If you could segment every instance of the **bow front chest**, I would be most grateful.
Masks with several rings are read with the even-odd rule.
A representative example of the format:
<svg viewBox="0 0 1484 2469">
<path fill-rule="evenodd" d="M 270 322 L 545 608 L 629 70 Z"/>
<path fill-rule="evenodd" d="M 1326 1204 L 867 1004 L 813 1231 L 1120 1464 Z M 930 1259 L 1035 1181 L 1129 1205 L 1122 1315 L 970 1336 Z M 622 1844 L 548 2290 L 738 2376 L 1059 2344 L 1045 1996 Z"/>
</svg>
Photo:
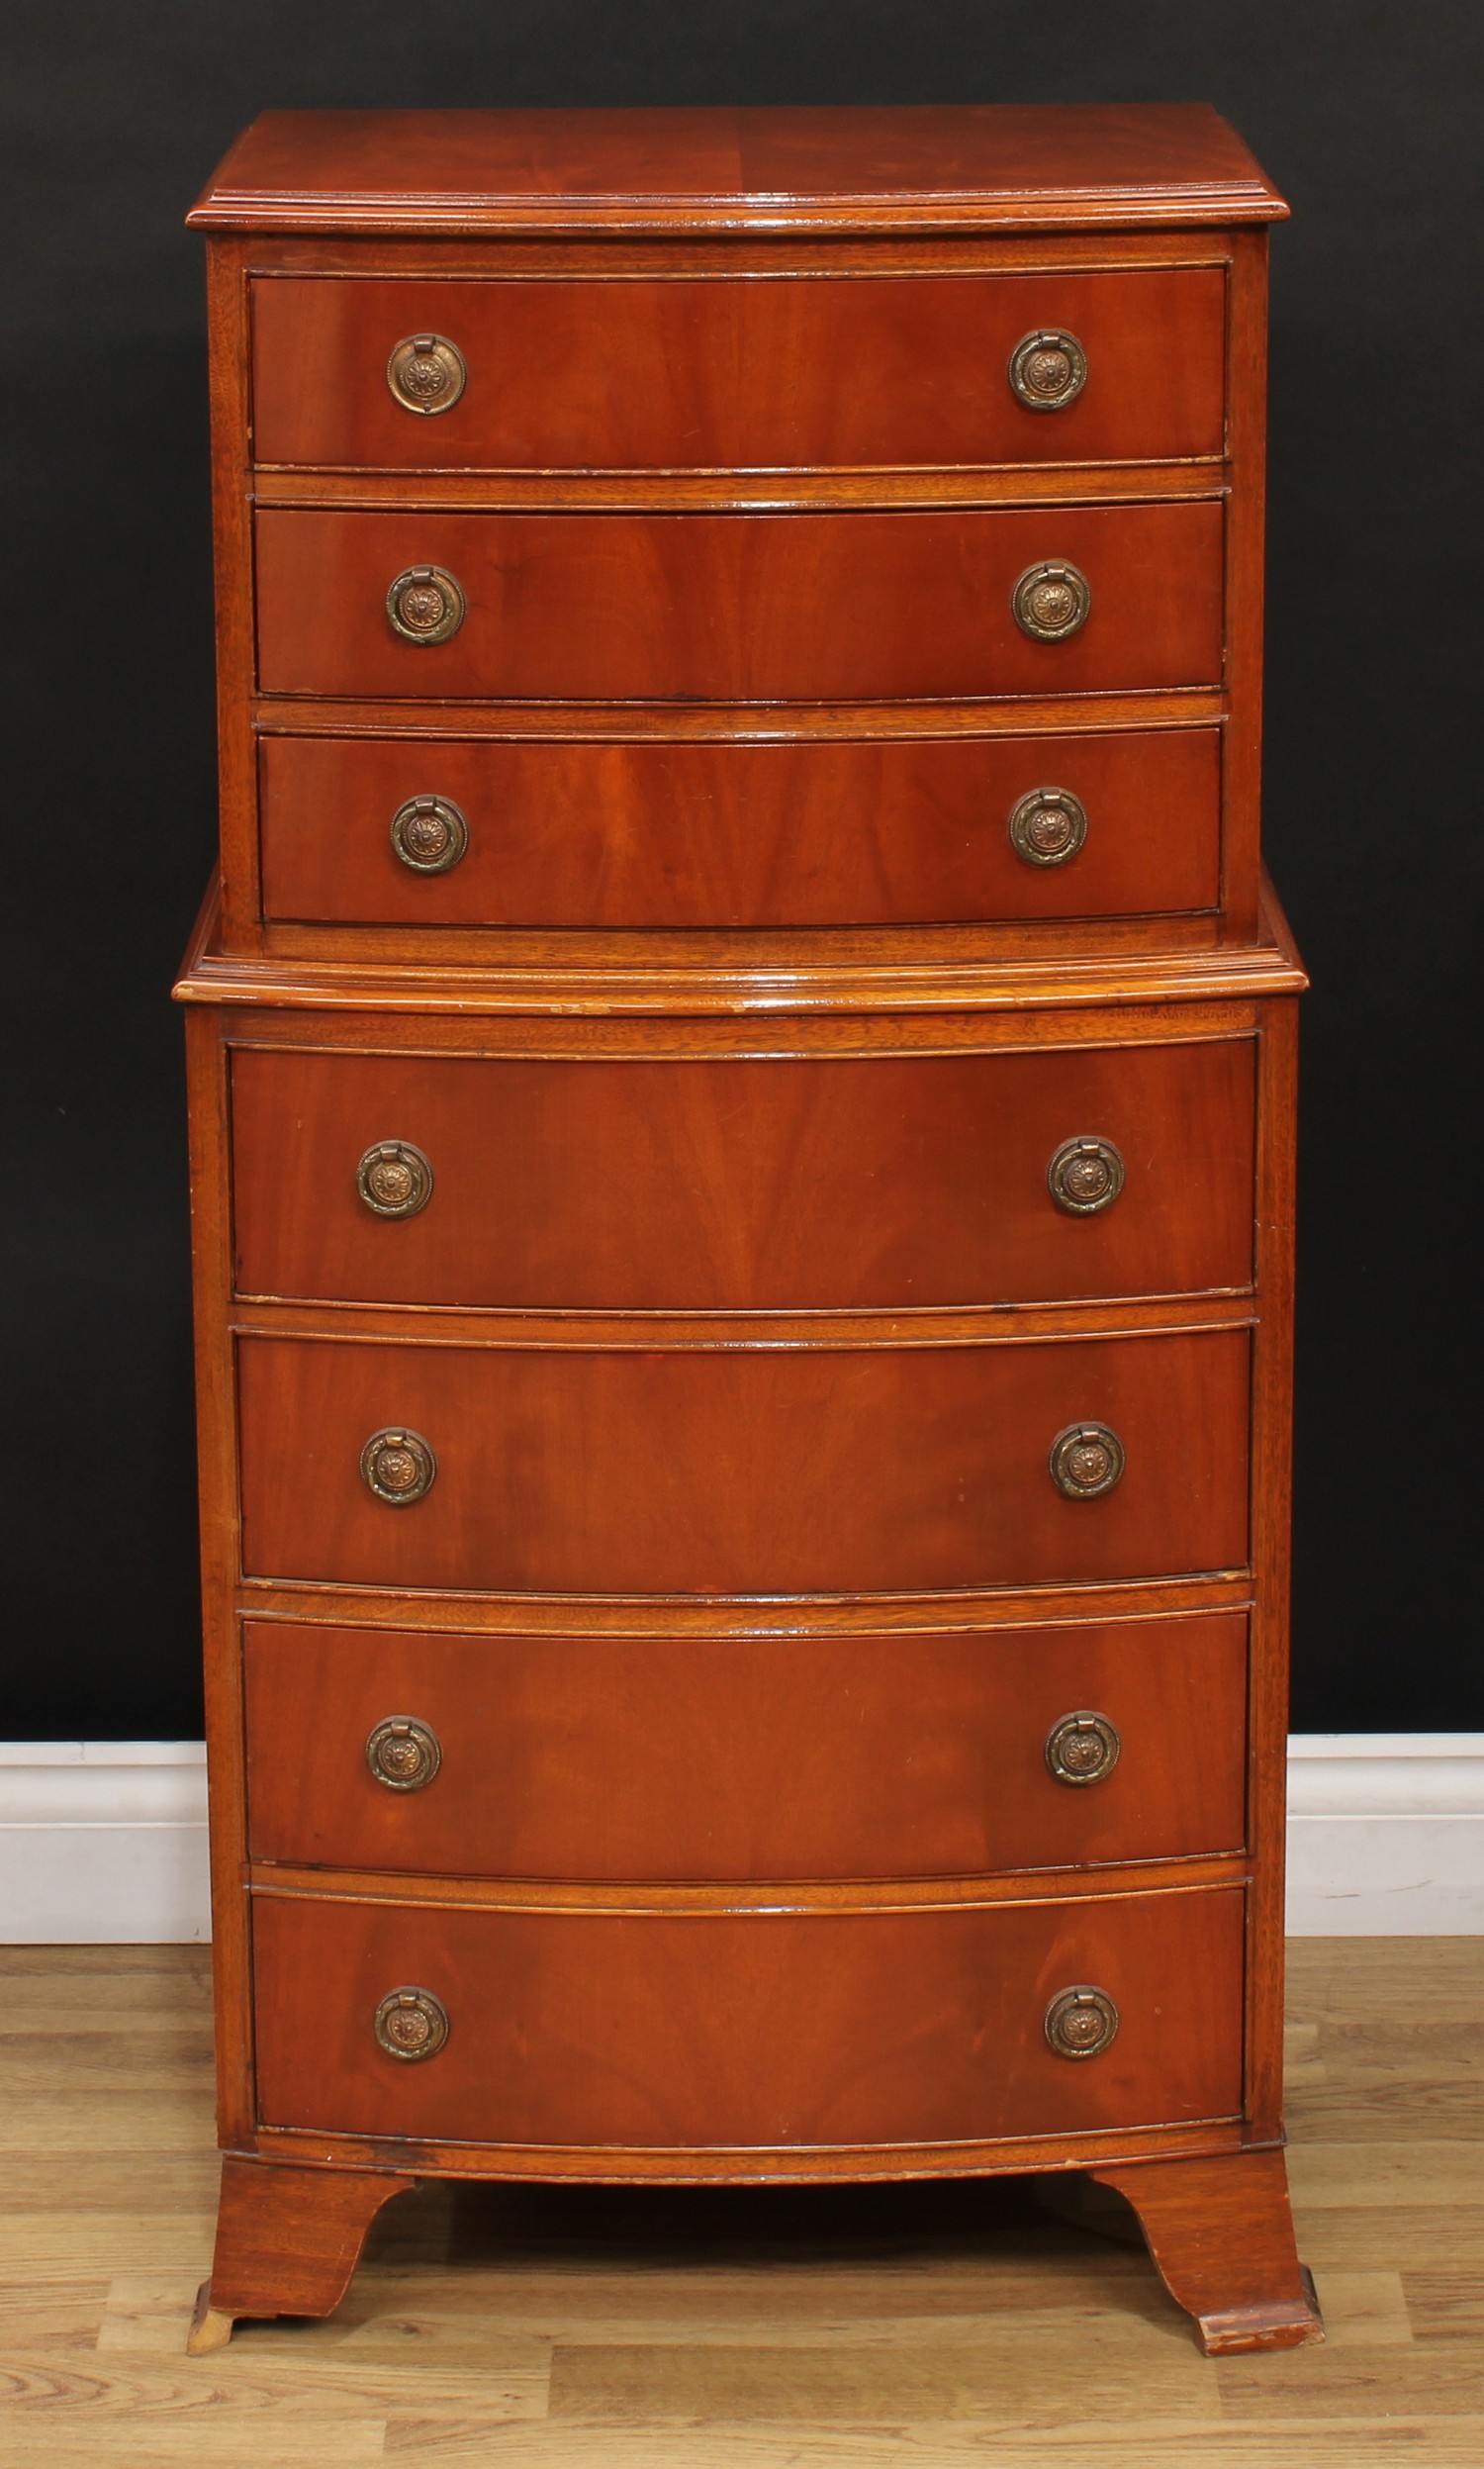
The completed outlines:
<svg viewBox="0 0 1484 2469">
<path fill-rule="evenodd" d="M 210 238 L 223 865 L 188 963 L 223 2177 L 217 2255 L 192 2341 L 209 2348 L 241 2317 L 331 2310 L 381 2202 L 426 2176 L 716 2182 L 1084 2171 L 1125 2194 L 1208 2349 L 1295 2343 L 1319 2328 L 1289 2226 L 1279 2101 L 1294 954 L 1258 867 L 1264 251 L 1281 202 L 1234 134 L 1206 109 L 274 114 L 238 142 L 191 217 Z"/>
</svg>

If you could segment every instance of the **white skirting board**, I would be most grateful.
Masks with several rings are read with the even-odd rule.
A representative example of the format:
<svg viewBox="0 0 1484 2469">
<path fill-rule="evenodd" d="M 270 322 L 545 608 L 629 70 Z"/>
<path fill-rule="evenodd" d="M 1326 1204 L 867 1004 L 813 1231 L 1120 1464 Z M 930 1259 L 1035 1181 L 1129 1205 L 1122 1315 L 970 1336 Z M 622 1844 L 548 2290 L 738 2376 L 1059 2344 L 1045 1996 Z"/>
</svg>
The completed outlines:
<svg viewBox="0 0 1484 2469">
<path fill-rule="evenodd" d="M 1290 1936 L 1484 1934 L 1484 1733 L 1291 1735 L 1289 1743 L 1287 1925 Z"/>
<path fill-rule="evenodd" d="M 0 1744 L 0 1944 L 190 1943 L 210 1938 L 204 1743 L 51 1743 Z"/>
<path fill-rule="evenodd" d="M 209 1938 L 204 1749 L 197 1743 L 0 1743 L 0 1944 L 183 1943 Z M 1484 1733 L 1296 1736 L 1290 1742 L 1288 1927 L 1294 1936 L 1484 1934 Z"/>
</svg>

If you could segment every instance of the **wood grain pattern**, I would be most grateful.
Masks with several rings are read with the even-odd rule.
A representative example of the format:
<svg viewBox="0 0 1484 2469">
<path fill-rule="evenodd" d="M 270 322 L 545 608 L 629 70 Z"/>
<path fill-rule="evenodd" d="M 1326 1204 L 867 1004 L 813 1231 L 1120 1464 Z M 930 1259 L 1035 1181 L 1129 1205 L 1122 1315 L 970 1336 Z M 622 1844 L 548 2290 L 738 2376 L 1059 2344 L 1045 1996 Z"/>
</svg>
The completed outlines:
<svg viewBox="0 0 1484 2469">
<path fill-rule="evenodd" d="M 870 1063 L 465 1063 L 451 1058 L 237 1053 L 231 1067 L 238 1292 L 251 1295 L 498 1306 L 784 1309 L 914 1306 L 1242 1288 L 1252 1281 L 1253 1051 L 1241 1042 Z M 1055 1204 L 1047 1169 L 1064 1142 L 1089 1134 L 1113 1144 L 1125 1163 L 1123 1191 L 1104 1211 L 1079 1218 Z M 432 1198 L 408 1220 L 376 1217 L 357 1190 L 356 1164 L 377 1142 L 411 1142 L 432 1167 Z"/>
<path fill-rule="evenodd" d="M 824 1593 L 1095 1579 L 1242 1567 L 1248 1557 L 1248 1334 L 1221 1329 L 1179 1336 L 875 1351 L 616 1354 L 330 1343 L 254 1337 L 238 1341 L 244 1567 L 253 1574 L 402 1585 L 634 1594 Z M 1063 1427 L 1095 1419 L 1119 1432 L 1129 1461 L 1121 1484 L 1099 1499 L 1067 1500 L 1050 1477 L 1047 1452 Z M 429 1441 L 439 1466 L 431 1491 L 408 1508 L 388 1508 L 360 1480 L 360 1450 L 375 1431 L 409 1426 Z"/>
<path fill-rule="evenodd" d="M 1084 917 L 1214 909 L 1220 889 L 1220 737 L 1215 729 L 1174 729 L 1072 737 L 718 746 L 678 743 L 580 745 L 264 735 L 259 753 L 264 906 L 269 918 L 398 924 L 533 924 L 618 928 L 813 925 Z M 453 801 L 468 820 L 470 845 L 451 873 L 418 876 L 396 857 L 389 824 L 405 802 L 430 794 Z M 1054 867 L 1031 866 L 1016 855 L 1007 824 L 1019 800 L 1048 785 L 1076 796 L 1087 814 L 1087 838 L 1073 859 Z"/>
<path fill-rule="evenodd" d="M 236 142 L 187 218 L 197 229 L 380 234 L 454 231 L 463 236 L 525 230 L 743 231 L 974 229 L 1060 224 L 1128 227 L 1276 219 L 1287 208 L 1237 134 L 1207 105 L 1078 106 L 958 105 L 938 106 L 439 111 L 434 143 L 425 112 L 268 112 Z"/>
<path fill-rule="evenodd" d="M 1246 1619 L 1228 1613 L 1189 1619 L 910 1638 L 638 1639 L 446 1636 L 251 1621 L 244 1635 L 250 1849 L 254 1860 L 466 1875 L 605 1880 L 906 1877 L 1130 1861 L 1240 1849 L 1246 1831 L 1241 1759 L 1205 1751 L 1240 1740 L 1246 1722 Z M 373 1726 L 400 1713 L 432 1727 L 443 1755 L 434 1782 L 413 1793 L 374 1780 L 364 1751 Z M 1092 1708 L 1116 1726 L 1122 1749 L 1110 1774 L 1073 1787 L 1052 1777 L 1044 1746 L 1058 1721 Z M 614 1778 L 643 1773 L 644 1790 L 614 1790 Z M 314 1761 L 288 1753 L 314 1741 Z"/>
<path fill-rule="evenodd" d="M 1038 276 L 689 279 L 413 283 L 403 280 L 261 277 L 253 284 L 253 450 L 258 463 L 423 469 L 727 469 L 1123 461 L 1219 455 L 1224 445 L 1225 305 L 1221 271 L 1191 268 L 1091 275 L 1070 269 Z M 1008 383 L 1009 356 L 1029 331 L 1069 329 L 1087 353 L 1088 378 L 1076 400 L 1055 414 L 1027 409 Z M 452 340 L 470 372 L 457 403 L 431 418 L 405 409 L 387 384 L 388 359 L 402 338 L 431 332 Z"/>
<path fill-rule="evenodd" d="M 1119 508 L 727 516 L 478 514 L 262 509 L 255 520 L 258 683 L 265 692 L 304 696 L 506 696 L 547 699 L 812 700 L 1055 694 L 1213 684 L 1222 678 L 1223 515 L 1219 504 L 1185 503 Z M 1070 561 L 1086 575 L 1093 601 L 1085 624 L 1064 641 L 1036 641 L 1019 630 L 1010 604 L 1019 575 L 1044 560 Z M 398 573 L 430 564 L 453 573 L 467 598 L 467 617 L 447 642 L 414 645 L 393 632 L 384 603 Z"/>
<path fill-rule="evenodd" d="M 987 1913 L 696 1918 L 461 1913 L 260 1895 L 253 1897 L 260 2110 L 264 2124 L 375 2135 L 544 2144 L 583 2140 L 601 2146 L 854 2145 L 1045 2133 L 1230 2116 L 1240 2107 L 1242 1894 L 1226 1889 L 1097 1905 L 1019 1906 Z M 1116 1999 L 1122 2021 L 1114 2043 L 1097 2059 L 1070 2061 L 1053 2052 L 1041 2028 L 1048 2001 L 1062 1987 L 1091 1979 Z M 448 2042 L 433 2059 L 406 2065 L 379 2049 L 370 2025 L 382 1995 L 407 1982 L 432 1992 L 450 2014 Z M 316 1982 L 316 2032 L 302 2030 L 303 1983 Z"/>
</svg>

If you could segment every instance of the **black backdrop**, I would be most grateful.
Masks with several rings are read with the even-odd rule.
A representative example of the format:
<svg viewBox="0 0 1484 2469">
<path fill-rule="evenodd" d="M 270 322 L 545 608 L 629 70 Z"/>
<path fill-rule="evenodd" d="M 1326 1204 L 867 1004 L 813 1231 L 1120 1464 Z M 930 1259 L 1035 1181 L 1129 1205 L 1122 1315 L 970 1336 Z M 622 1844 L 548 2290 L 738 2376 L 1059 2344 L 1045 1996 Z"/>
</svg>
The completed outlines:
<svg viewBox="0 0 1484 2469">
<path fill-rule="evenodd" d="M 199 1728 L 180 1032 L 166 990 L 212 859 L 214 779 L 203 307 L 198 243 L 179 227 L 194 192 L 241 125 L 267 106 L 1211 100 L 1239 126 L 1295 208 L 1275 237 L 1266 831 L 1269 856 L 1318 984 L 1306 1006 L 1294 1720 L 1301 1730 L 1484 1727 L 1484 1663 L 1466 1627 L 1481 1460 L 1459 1335 L 1467 1233 L 1477 1213 L 1479 1126 L 1466 1115 L 1481 798 L 1464 716 L 1482 670 L 1464 490 L 1481 410 L 1478 145 L 1483 10 L 1453 0 L 8 0 L 0 72 L 9 228 L 0 264 L 5 652 L 4 978 L 17 1071 L 4 1115 L 5 1357 L 0 1485 L 14 1557 L 0 1583 L 8 1641 L 2 1730 L 14 1737 L 179 1737 Z"/>
</svg>

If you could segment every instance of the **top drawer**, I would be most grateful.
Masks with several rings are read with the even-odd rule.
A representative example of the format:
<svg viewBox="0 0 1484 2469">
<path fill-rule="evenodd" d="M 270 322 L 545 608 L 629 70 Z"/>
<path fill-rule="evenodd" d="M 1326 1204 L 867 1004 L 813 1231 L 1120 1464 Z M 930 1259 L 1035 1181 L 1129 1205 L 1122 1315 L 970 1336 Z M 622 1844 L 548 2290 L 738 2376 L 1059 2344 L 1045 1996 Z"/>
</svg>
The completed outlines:
<svg viewBox="0 0 1484 2469">
<path fill-rule="evenodd" d="M 1218 266 L 1095 273 L 464 279 L 259 276 L 253 284 L 253 453 L 259 463 L 403 469 L 754 469 L 1150 460 L 1223 453 L 1225 278 Z M 1036 334 L 1070 336 L 1071 349 L 1018 353 Z M 399 345 L 433 337 L 452 350 L 399 355 Z"/>
</svg>

